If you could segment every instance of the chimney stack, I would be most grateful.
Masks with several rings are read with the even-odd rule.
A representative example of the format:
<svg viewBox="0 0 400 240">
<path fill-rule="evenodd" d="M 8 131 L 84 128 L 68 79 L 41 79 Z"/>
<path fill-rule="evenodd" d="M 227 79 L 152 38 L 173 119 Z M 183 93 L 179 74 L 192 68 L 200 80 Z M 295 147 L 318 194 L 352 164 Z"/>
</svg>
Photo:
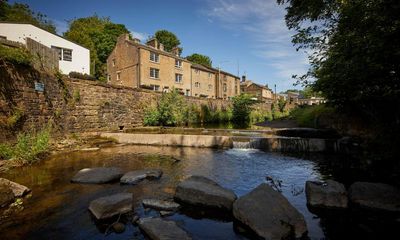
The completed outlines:
<svg viewBox="0 0 400 240">
<path fill-rule="evenodd" d="M 121 34 L 117 39 L 117 42 L 123 42 L 127 40 L 129 40 L 130 36 L 128 33 L 123 33 L 125 34 Z"/>
<path fill-rule="evenodd" d="M 158 49 L 159 45 L 158 40 L 155 38 L 151 38 L 151 39 L 147 41 L 146 45 L 147 45 L 156 49 Z"/>
<path fill-rule="evenodd" d="M 140 42 L 140 39 L 136 38 L 133 38 L 133 42 L 139 44 L 140 44 L 141 40 Z"/>
<path fill-rule="evenodd" d="M 179 47 L 175 47 L 172 49 L 172 53 L 177 56 L 180 56 L 180 48 Z"/>
<path fill-rule="evenodd" d="M 242 82 L 245 82 L 246 80 L 246 76 L 244 74 L 242 77 Z"/>
</svg>

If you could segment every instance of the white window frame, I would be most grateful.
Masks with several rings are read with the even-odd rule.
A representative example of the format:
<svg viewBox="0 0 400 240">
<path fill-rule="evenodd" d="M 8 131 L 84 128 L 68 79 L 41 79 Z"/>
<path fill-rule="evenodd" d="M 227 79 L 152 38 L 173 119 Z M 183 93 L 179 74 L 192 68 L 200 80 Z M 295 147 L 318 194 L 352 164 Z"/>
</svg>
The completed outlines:
<svg viewBox="0 0 400 240">
<path fill-rule="evenodd" d="M 120 81 L 121 77 L 121 75 L 120 77 L 121 72 L 117 72 L 116 75 L 117 81 Z"/>
<path fill-rule="evenodd" d="M 175 83 L 182 83 L 183 81 L 183 74 L 180 74 L 176 73 L 175 76 Z"/>
<path fill-rule="evenodd" d="M 156 68 L 150 68 L 150 78 L 155 79 L 159 79 L 159 74 L 160 70 Z"/>
<path fill-rule="evenodd" d="M 178 68 L 182 68 L 182 60 L 176 59 L 175 62 L 175 67 Z"/>
<path fill-rule="evenodd" d="M 151 62 L 159 63 L 160 62 L 159 55 L 159 54 L 154 52 L 150 52 L 150 56 L 149 58 Z"/>
</svg>

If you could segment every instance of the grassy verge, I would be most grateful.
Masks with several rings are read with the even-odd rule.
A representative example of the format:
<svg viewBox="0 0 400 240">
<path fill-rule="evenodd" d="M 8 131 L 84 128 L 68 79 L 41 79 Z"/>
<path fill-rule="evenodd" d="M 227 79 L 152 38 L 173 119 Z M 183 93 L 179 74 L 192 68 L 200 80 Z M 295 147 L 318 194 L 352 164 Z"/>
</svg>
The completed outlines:
<svg viewBox="0 0 400 240">
<path fill-rule="evenodd" d="M 290 112 L 290 118 L 295 120 L 301 127 L 307 127 L 318 128 L 319 126 L 319 119 L 331 115 L 335 113 L 335 109 L 331 107 L 321 104 L 322 105 L 305 106 L 299 107 L 295 109 Z"/>
<path fill-rule="evenodd" d="M 6 162 L 13 161 L 7 164 L 18 165 L 30 164 L 41 158 L 40 157 L 48 151 L 49 147 L 50 133 L 50 128 L 46 128 L 38 132 L 30 132 L 20 133 L 17 138 L 17 142 L 13 145 L 9 144 L 0 144 L 0 159 L 6 160 Z"/>
</svg>

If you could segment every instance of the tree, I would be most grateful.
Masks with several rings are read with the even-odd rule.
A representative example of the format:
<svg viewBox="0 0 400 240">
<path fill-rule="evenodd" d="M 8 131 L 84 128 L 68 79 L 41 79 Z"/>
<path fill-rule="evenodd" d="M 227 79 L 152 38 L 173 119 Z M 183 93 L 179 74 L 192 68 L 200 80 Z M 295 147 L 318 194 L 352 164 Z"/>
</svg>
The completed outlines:
<svg viewBox="0 0 400 240">
<path fill-rule="evenodd" d="M 47 18 L 47 16 L 39 12 L 36 13 L 30 9 L 29 5 L 25 4 L 15 3 L 11 5 L 6 1 L 0 1 L 0 21 L 12 22 L 21 23 L 29 23 L 36 26 L 48 31 L 52 33 L 56 33 L 56 28 L 53 22 Z"/>
<path fill-rule="evenodd" d="M 212 62 L 210 58 L 208 56 L 196 53 L 195 53 L 191 55 L 186 57 L 186 59 L 194 63 L 200 64 L 207 67 L 212 67 Z"/>
<path fill-rule="evenodd" d="M 310 51 L 310 62 L 311 66 L 307 74 L 298 78 L 299 82 L 305 85 L 311 85 L 315 91 L 321 91 L 331 104 L 340 108 L 350 108 L 352 112 L 358 112 L 373 122 L 387 125 L 388 121 L 397 127 L 400 120 L 400 83 L 400 41 L 396 41 L 400 38 L 400 0 L 358 0 L 348 1 L 326 0 L 278 0 L 278 3 L 287 5 L 286 23 L 289 28 L 297 31 L 292 40 L 298 49 L 306 49 Z"/>
<path fill-rule="evenodd" d="M 242 94 L 238 96 L 236 96 L 232 99 L 233 109 L 232 121 L 236 124 L 241 125 L 248 125 L 248 124 L 250 120 L 250 114 L 252 110 L 251 106 L 256 102 L 252 100 L 252 96 L 248 94 Z"/>
<path fill-rule="evenodd" d="M 169 31 L 165 30 L 158 30 L 155 34 L 155 38 L 161 43 L 164 45 L 164 50 L 170 52 L 175 48 L 179 48 L 179 53 L 180 54 L 182 53 L 183 49 L 180 47 L 179 47 L 180 43 L 180 41 L 177 36 L 173 33 Z"/>
<path fill-rule="evenodd" d="M 91 74 L 93 74 L 100 80 L 105 80 L 106 62 L 109 55 L 115 46 L 118 37 L 122 34 L 129 33 L 124 24 L 115 24 L 107 17 L 100 17 L 94 14 L 94 16 L 72 20 L 69 24 L 69 30 L 63 34 L 68 39 L 82 45 L 90 50 L 91 68 Z"/>
</svg>

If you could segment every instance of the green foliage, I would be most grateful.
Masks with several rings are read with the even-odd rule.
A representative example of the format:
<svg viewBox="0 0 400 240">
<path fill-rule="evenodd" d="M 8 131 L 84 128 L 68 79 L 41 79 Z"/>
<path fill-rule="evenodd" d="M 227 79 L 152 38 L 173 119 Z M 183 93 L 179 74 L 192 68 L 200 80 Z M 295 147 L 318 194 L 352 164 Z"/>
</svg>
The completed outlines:
<svg viewBox="0 0 400 240">
<path fill-rule="evenodd" d="M 278 101 L 278 105 L 279 111 L 283 113 L 285 109 L 287 103 L 286 100 L 285 100 L 282 98 L 281 97 Z"/>
<path fill-rule="evenodd" d="M 191 55 L 186 57 L 186 59 L 194 63 L 196 63 L 204 66 L 211 67 L 212 67 L 212 62 L 210 58 L 208 56 L 196 53 L 195 53 Z"/>
<path fill-rule="evenodd" d="M 50 136 L 50 128 L 45 128 L 37 133 L 31 132 L 20 133 L 17 137 L 17 142 L 14 146 L 10 145 L 2 144 L 0 146 L 0 158 L 7 160 L 8 159 L 13 159 L 18 161 L 22 161 L 24 163 L 31 163 L 39 159 L 40 155 L 48 151 Z"/>
<path fill-rule="evenodd" d="M 109 55 L 112 51 L 116 43 L 118 37 L 122 34 L 129 33 L 124 24 L 116 24 L 106 17 L 100 17 L 96 15 L 89 17 L 75 19 L 69 23 L 69 30 L 63 34 L 69 40 L 79 43 L 90 50 L 91 66 L 91 73 L 97 78 L 104 78 L 106 70 L 106 62 Z"/>
<path fill-rule="evenodd" d="M 26 49 L 20 48 L 13 48 L 4 46 L 0 44 L 0 59 L 13 63 L 27 66 L 31 65 L 33 57 L 32 56 Z"/>
<path fill-rule="evenodd" d="M 180 55 L 183 50 L 181 47 L 179 47 L 180 43 L 180 41 L 177 36 L 173 33 L 169 31 L 165 30 L 158 30 L 155 34 L 155 38 L 161 43 L 164 45 L 164 49 L 169 52 L 171 52 L 176 46 L 177 48 L 178 46 L 179 50 Z"/>
<path fill-rule="evenodd" d="M 310 127 L 314 128 L 318 127 L 317 123 L 319 118 L 324 115 L 330 115 L 335 113 L 335 109 L 331 107 L 321 104 L 322 105 L 305 106 L 299 107 L 295 109 L 290 112 L 290 118 L 292 118 L 302 127 Z"/>
<path fill-rule="evenodd" d="M 351 113 L 359 112 L 365 120 L 379 125 L 384 128 L 388 127 L 399 130 L 400 111 L 398 111 L 400 91 L 399 81 L 400 77 L 400 41 L 395 40 L 400 38 L 400 0 L 356 0 L 352 1 L 278 0 L 278 3 L 287 4 L 286 22 L 289 28 L 297 31 L 292 41 L 300 49 L 309 49 L 312 54 L 310 58 L 311 67 L 307 74 L 298 78 L 299 82 L 306 85 L 312 84 L 314 89 L 321 92 L 328 99 L 330 104 L 342 108 L 348 108 Z M 312 79 L 317 79 L 313 84 Z"/>
<path fill-rule="evenodd" d="M 73 94 L 73 98 L 74 102 L 80 102 L 80 91 L 78 90 L 74 90 Z"/>
<path fill-rule="evenodd" d="M 155 107 L 150 107 L 145 110 L 144 119 L 144 121 L 143 122 L 145 126 L 156 126 L 160 125 L 159 118 L 160 120 L 160 117 L 158 109 Z"/>
<path fill-rule="evenodd" d="M 257 123 L 267 121 L 272 121 L 273 119 L 273 117 L 271 111 L 266 111 L 259 109 L 255 109 L 251 111 L 250 116 L 250 123 Z"/>
<path fill-rule="evenodd" d="M 232 99 L 233 105 L 232 121 L 236 124 L 240 124 L 247 125 L 250 121 L 250 114 L 252 110 L 252 106 L 255 102 L 256 101 L 252 100 L 252 96 L 248 94 L 242 94 L 238 96 L 236 96 Z"/>
<path fill-rule="evenodd" d="M 17 108 L 15 110 L 14 108 L 12 115 L 7 118 L 7 122 L 6 124 L 8 128 L 12 129 L 16 127 L 22 120 L 25 116 L 23 109 Z"/>
<path fill-rule="evenodd" d="M 25 4 L 18 3 L 10 4 L 6 1 L 0 1 L 0 21 L 10 22 L 23 23 L 29 23 L 46 30 L 53 33 L 56 33 L 56 28 L 53 22 L 47 18 L 47 16 L 39 12 L 36 13 L 30 9 L 29 5 Z"/>
</svg>

